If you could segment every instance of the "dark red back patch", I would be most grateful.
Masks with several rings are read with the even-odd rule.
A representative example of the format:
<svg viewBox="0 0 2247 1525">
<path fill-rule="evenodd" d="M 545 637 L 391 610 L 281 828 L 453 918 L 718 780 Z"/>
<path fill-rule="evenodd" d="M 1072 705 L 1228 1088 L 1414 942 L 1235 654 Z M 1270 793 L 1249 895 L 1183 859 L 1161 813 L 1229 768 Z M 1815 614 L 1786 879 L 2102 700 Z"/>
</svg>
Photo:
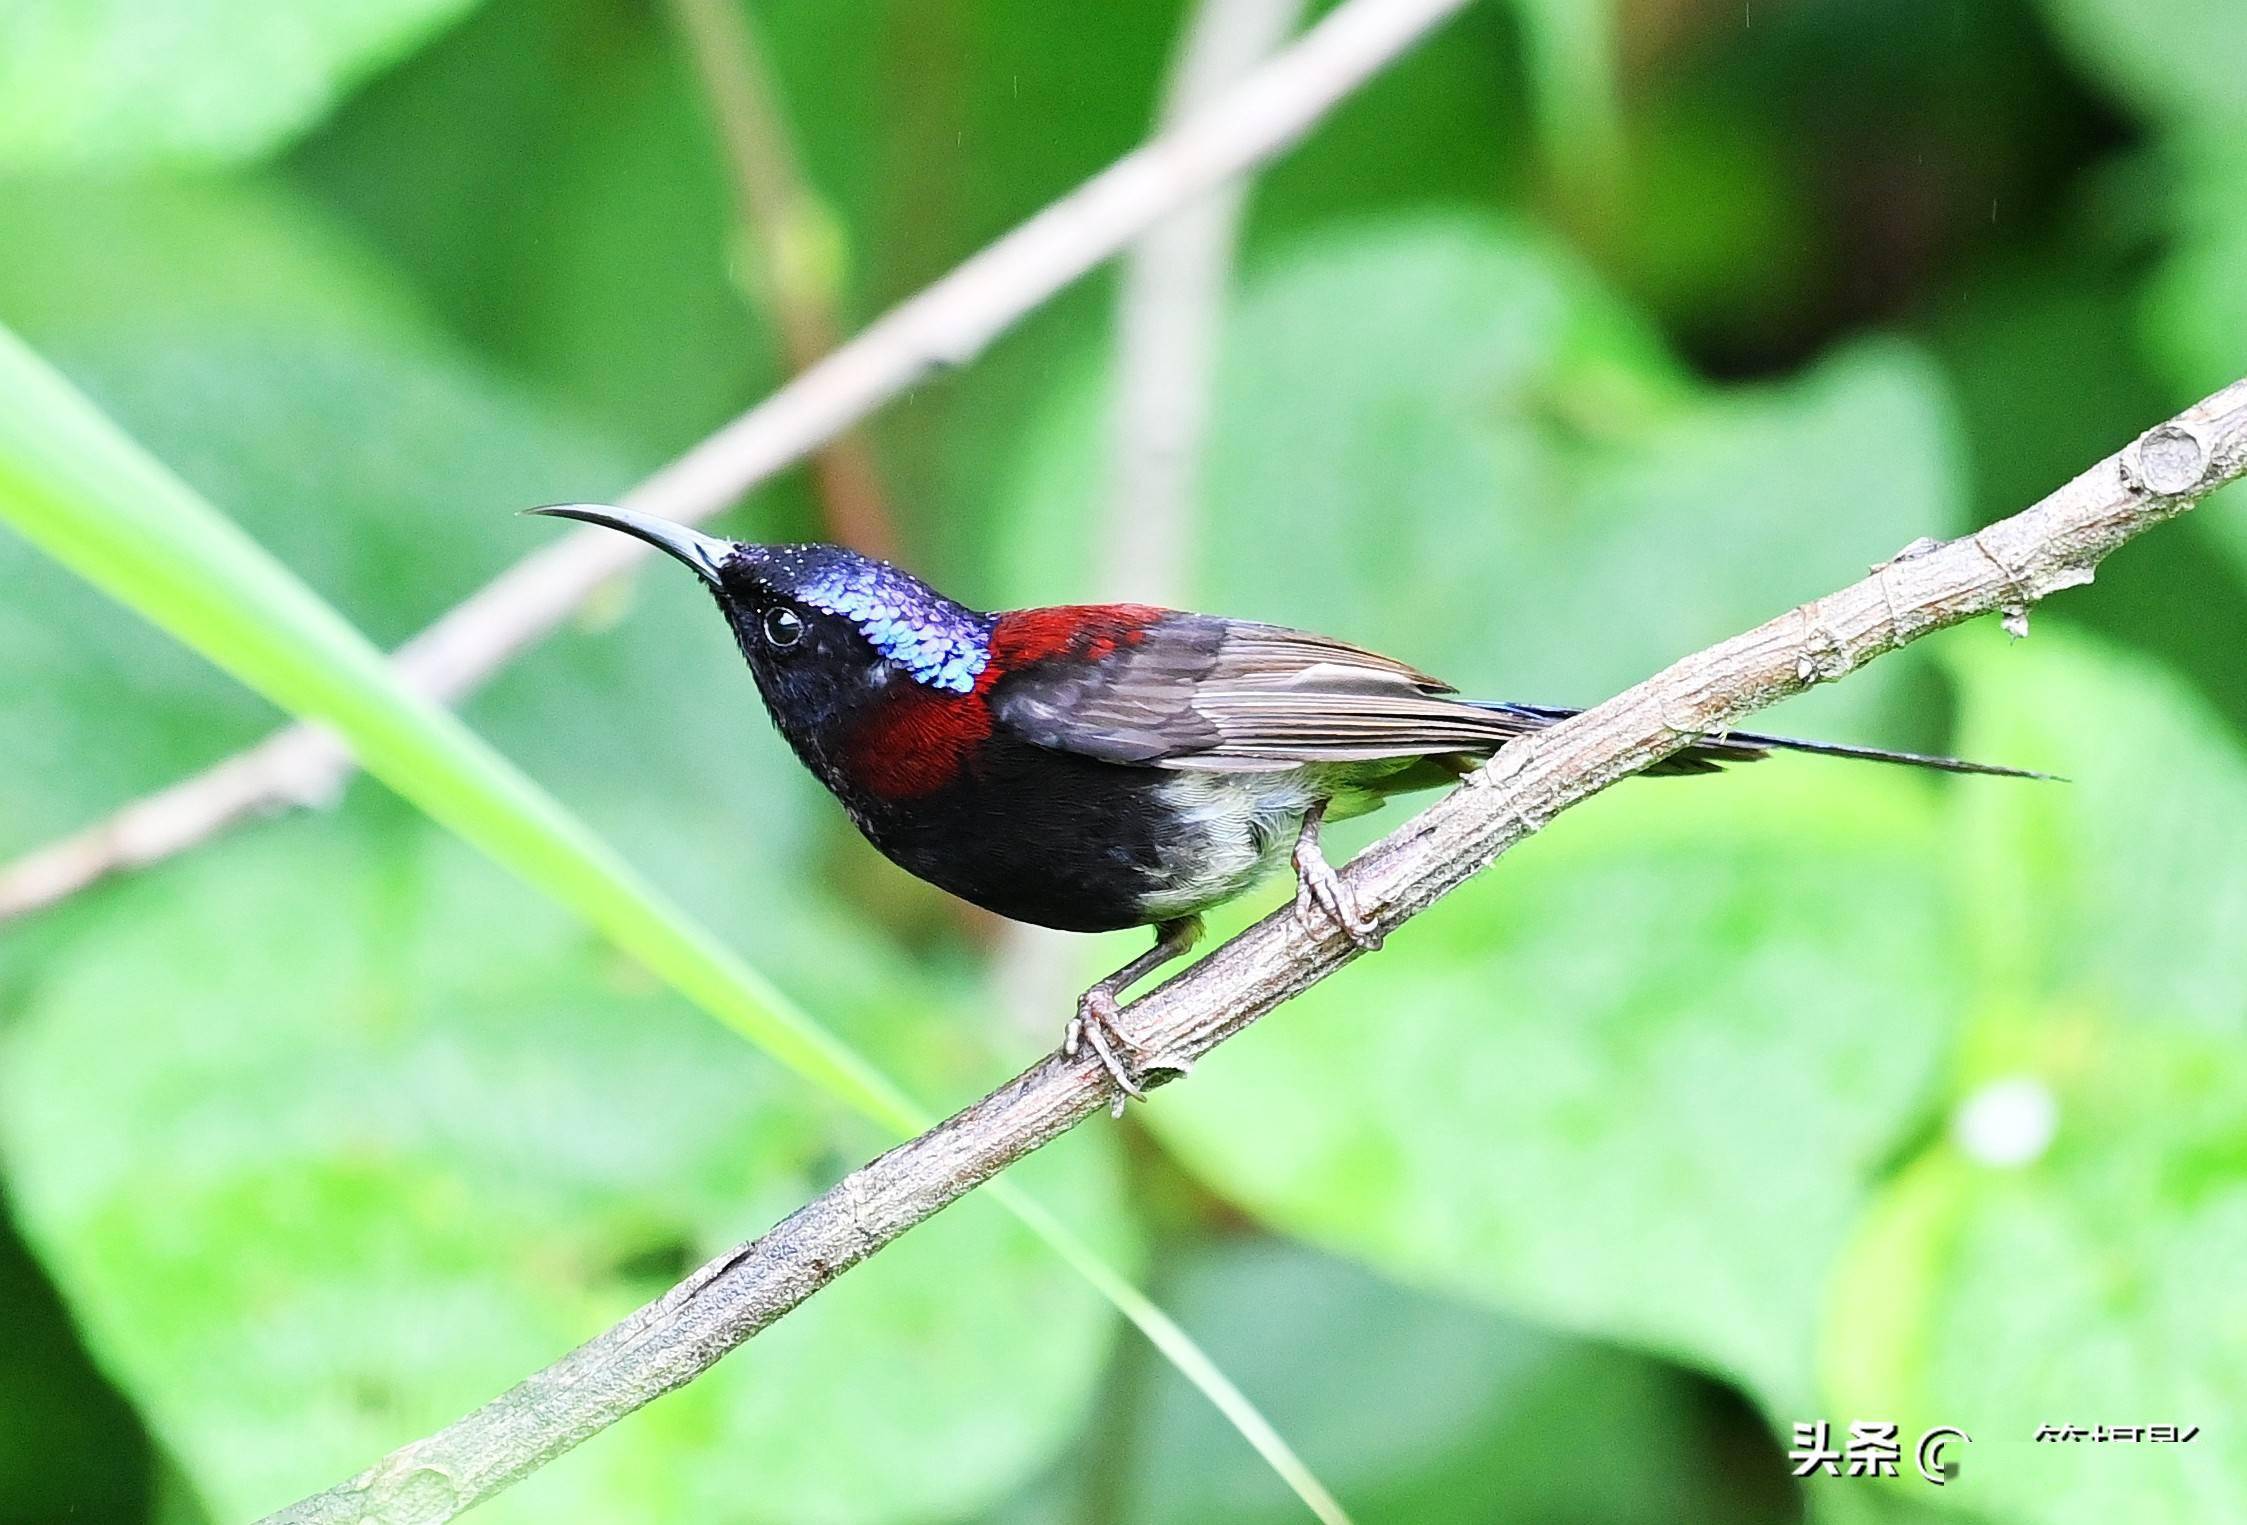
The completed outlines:
<svg viewBox="0 0 2247 1525">
<path fill-rule="evenodd" d="M 1049 659 L 1096 663 L 1143 640 L 1146 630 L 1169 612 L 1151 605 L 1111 604 L 1028 609 L 999 615 L 990 638 L 990 659 L 970 693 L 963 694 L 900 682 L 848 740 L 848 765 L 866 788 L 884 799 L 908 799 L 933 793 L 950 785 L 972 764 L 974 750 L 988 739 L 994 726 L 987 701 L 990 687 L 1010 673 Z"/>
<path fill-rule="evenodd" d="M 1061 658 L 1089 662 L 1102 661 L 1120 648 L 1139 644 L 1148 628 L 1168 611 L 1134 603 L 1051 607 L 1014 611 L 999 616 L 991 635 L 991 660 L 977 683 L 983 689 L 1007 673 L 1046 659 Z"/>
</svg>

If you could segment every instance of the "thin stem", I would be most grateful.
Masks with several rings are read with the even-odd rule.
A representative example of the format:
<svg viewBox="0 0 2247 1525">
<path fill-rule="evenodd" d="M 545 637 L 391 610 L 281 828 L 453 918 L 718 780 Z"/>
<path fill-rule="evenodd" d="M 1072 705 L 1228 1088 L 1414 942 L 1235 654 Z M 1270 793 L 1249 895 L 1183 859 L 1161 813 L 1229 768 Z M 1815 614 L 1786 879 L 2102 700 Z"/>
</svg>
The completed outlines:
<svg viewBox="0 0 2247 1525">
<path fill-rule="evenodd" d="M 1618 94 L 1617 0 L 1514 0 L 1529 81 L 1532 118 L 1547 169 L 1571 201 L 1604 211 L 1621 164 L 1623 144 L 1622 110 Z"/>
<path fill-rule="evenodd" d="M 1102 537 L 1101 575 L 1111 596 L 1158 603 L 1179 603 L 1184 597 L 1207 423 L 1214 396 L 1219 344 L 1246 191 L 1245 184 L 1225 186 L 1160 222 L 1135 244 L 1125 262 L 1119 299 L 1115 483 Z M 1172 69 L 1161 124 L 1173 127 L 1219 96 L 1281 44 L 1298 26 L 1305 0 L 1204 0 L 1192 13 Z"/>
<path fill-rule="evenodd" d="M 789 374 L 800 374 L 835 348 L 843 332 L 840 314 L 844 240 L 836 219 L 801 169 L 802 158 L 781 106 L 768 53 L 740 0 L 670 0 L 670 8 L 713 118 L 750 267 L 748 286 L 758 309 L 771 317 Z M 830 535 L 870 555 L 894 559 L 901 548 L 896 523 L 867 442 L 856 430 L 841 434 L 813 455 L 814 480 Z"/>
</svg>

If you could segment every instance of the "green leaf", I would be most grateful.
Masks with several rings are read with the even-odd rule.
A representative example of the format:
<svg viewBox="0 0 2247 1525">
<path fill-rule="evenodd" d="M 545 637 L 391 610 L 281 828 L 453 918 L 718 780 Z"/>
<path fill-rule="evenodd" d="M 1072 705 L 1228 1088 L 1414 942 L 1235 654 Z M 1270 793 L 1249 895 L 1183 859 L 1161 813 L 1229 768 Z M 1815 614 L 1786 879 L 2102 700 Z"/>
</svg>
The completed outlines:
<svg viewBox="0 0 2247 1525">
<path fill-rule="evenodd" d="M 2158 122 L 2212 126 L 2247 121 L 2247 82 L 2237 64 L 2247 53 L 2247 12 L 2229 0 L 2045 0 L 2045 7 L 2077 62 L 2143 115 Z"/>
<path fill-rule="evenodd" d="M 1929 337 L 1954 388 L 1963 435 L 1972 442 L 1973 510 L 1977 521 L 1995 520 L 2035 501 L 2078 472 L 2095 453 L 2127 440 L 2173 407 L 2175 390 L 2156 381 L 2141 356 L 2138 280 L 2117 270 L 2113 250 L 2071 248 L 2062 253 L 2036 245 L 1988 262 L 1935 321 Z M 2109 358 L 2083 372 L 2077 385 L 2047 388 L 2023 385 L 2023 378 L 2042 373 L 2056 355 L 2097 353 Z"/>
<path fill-rule="evenodd" d="M 2242 344 L 2247 341 L 2247 298 L 2235 277 L 2247 247 L 2247 156 L 2234 133 L 2217 133 L 2177 140 L 2168 156 L 2177 182 L 2170 211 L 2174 247 L 2145 294 L 2143 317 L 2149 348 L 2169 380 L 2197 396 L 2213 391 L 2240 377 Z"/>
<path fill-rule="evenodd" d="M 2004 1009 L 2063 1010 L 2079 1005 L 2235 1034 L 2247 1031 L 2236 942 L 2247 913 L 2247 766 L 2229 729 L 2166 670 L 2056 627 L 2016 646 L 1962 645 L 1951 653 L 1969 752 L 2066 774 L 2064 786 L 1959 790 L 1955 856 L 1982 1000 Z"/>
<path fill-rule="evenodd" d="M 264 154 L 317 119 L 359 81 L 404 54 L 461 14 L 473 0 L 331 0 L 311 6 L 294 0 L 180 0 L 158 5 L 125 0 L 0 0 L 0 169 L 43 166 L 123 166 L 241 161 Z"/>
<path fill-rule="evenodd" d="M 432 1430 L 827 1185 L 867 1148 L 863 1123 L 790 1082 L 544 904 L 378 796 L 334 820 L 299 820 L 224 844 L 80 917 L 70 948 L 27 977 L 0 1071 L 0 1142 L 23 1217 L 98 1347 L 218 1519 L 245 1519 L 348 1473 L 406 1437 Z M 759 1338 L 752 1350 L 491 1505 L 494 1518 L 917 1519 L 971 1511 L 1055 1450 L 1080 1421 L 1113 1330 L 1103 1301 L 1020 1224 L 985 1204 L 940 1217 Z M 984 1068 L 970 1049 L 924 1037 L 969 1025 L 958 987 L 937 987 L 847 923 L 785 912 L 789 969 L 868 1047 L 913 1059 L 916 1082 L 956 1091 Z M 1129 1250 L 1112 1153 L 1090 1136 L 1041 1153 L 1023 1184 L 1070 1207 L 1110 1256 Z"/>
<path fill-rule="evenodd" d="M 137 1521 L 147 1516 L 151 1466 L 147 1443 L 132 1409 L 96 1369 L 47 1274 L 38 1266 L 10 1223 L 0 1217 L 0 1305 L 8 1309 L 9 1338 L 0 1347 L 0 1525 L 45 1525 L 53 1519 Z"/>
<path fill-rule="evenodd" d="M 364 225 L 455 329 L 627 439 L 666 454 L 686 447 L 782 380 L 777 345 L 747 292 L 731 275 L 737 250 L 725 168 L 697 85 L 662 5 L 608 18 L 599 47 L 555 47 L 553 39 L 586 25 L 570 6 L 537 1 L 488 6 L 338 118 L 293 155 L 291 168 Z M 854 26 L 838 25 L 836 101 L 873 100 L 873 87 L 851 88 L 843 63 L 872 54 L 870 39 L 847 53 Z"/>
<path fill-rule="evenodd" d="M 206 184 L 60 189 L 17 185 L 0 193 L 0 316 L 61 361 L 106 407 L 209 497 L 242 505 L 244 526 L 379 641 L 398 642 L 522 553 L 532 538 L 499 504 L 621 489 L 631 463 L 503 386 L 441 344 L 405 296 L 296 200 L 258 187 Z M 0 851 L 22 851 L 256 739 L 278 719 L 273 709 L 12 537 L 0 541 L 0 574 L 13 594 L 0 608 L 0 634 L 16 657 L 17 681 L 0 689 L 0 720 L 28 751 L 27 764 L 0 774 Z M 644 684 L 615 683 L 607 704 L 664 705 Z"/>
<path fill-rule="evenodd" d="M 2247 1306 L 2233 1271 L 2246 1245 L 2247 1069 L 2236 1049 L 2244 1021 L 2234 930 L 2247 903 L 2240 836 L 2247 768 L 2225 728 L 2166 671 L 2078 636 L 2046 631 L 2018 647 L 1954 653 L 1971 748 L 2025 748 L 2074 779 L 2065 787 L 1957 792 L 1951 820 L 1972 1014 L 1955 1051 L 1949 1128 L 1922 1144 L 1874 1202 L 1832 1278 L 1822 1338 L 1825 1393 L 1835 1414 L 1960 1426 L 1975 1438 L 1944 1504 L 2060 1525 L 2120 1518 L 2178 1521 L 2233 1517 L 2247 1507 L 2247 1449 L 2210 1418 L 2246 1402 Z M 2034 1442 L 2042 1425 L 2203 1425 L 2190 1445 Z"/>
<path fill-rule="evenodd" d="M 2054 1007 L 2013 1035 L 2016 1057 L 2055 1100 L 2059 1128 L 2050 1152 L 2020 1168 L 1979 1162 L 1949 1143 L 1929 1149 L 1886 1193 L 1837 1273 L 1829 1316 L 1829 1385 L 1837 1411 L 1899 1420 L 1910 1433 L 1939 1422 L 1967 1430 L 1960 1481 L 1942 1500 L 1991 1515 L 2065 1525 L 2116 1520 L 2185 1522 L 2237 1517 L 2247 1504 L 2247 1446 L 2226 1419 L 2246 1398 L 2240 1374 L 2247 1355 L 2247 1296 L 2235 1271 L 2246 1252 L 2247 1072 L 2232 1041 L 2137 1022 L 2135 1010 L 2088 1007 L 2073 1015 Z M 2199 1425 L 2191 1443 L 2034 1443 L 2045 1425 Z"/>
<path fill-rule="evenodd" d="M 1383 955 L 1313 989 L 1150 1111 L 1153 1126 L 1184 1162 L 1261 1219 L 1419 1283 L 1676 1356 L 1738 1380 L 1774 1408 L 1806 1398 L 1823 1269 L 1844 1241 L 1873 1174 L 1933 1080 L 1949 1032 L 1956 951 L 1945 933 L 1933 791 L 1916 779 L 1802 763 L 1776 762 L 1714 778 L 1638 783 L 1592 803 L 1399 932 Z"/>
<path fill-rule="evenodd" d="M 1692 1520 L 1777 1521 L 1797 1513 L 1774 1456 L 1760 1469 L 1737 1463 L 1732 1447 L 1762 1442 L 1752 1417 L 1719 1424 L 1715 1391 L 1658 1361 L 1504 1319 L 1477 1307 L 1400 1288 L 1355 1266 L 1271 1241 L 1237 1240 L 1177 1261 L 1169 1300 L 1231 1368 L 1276 1395 L 1275 1411 L 1360 1519 L 1439 1525 L 1496 1520 L 1597 1520 L 1609 1525 Z M 1133 1434 L 1146 1463 L 1118 1481 L 1130 1521 L 1283 1525 L 1294 1520 L 1293 1501 L 1240 1459 L 1199 1417 L 1194 1393 L 1159 1373 Z"/>
<path fill-rule="evenodd" d="M 2247 349 L 2247 291 L 2237 276 L 2247 265 L 2247 152 L 2241 149 L 2239 129 L 2222 128 L 2180 138 L 2171 148 L 2178 179 L 2172 248 L 2144 292 L 2143 330 L 2152 359 L 2182 397 L 2200 397 L 2240 378 Z M 2228 552 L 2235 566 L 2247 571 L 2247 490 L 2235 485 L 2213 496 L 2193 519 Z"/>
</svg>

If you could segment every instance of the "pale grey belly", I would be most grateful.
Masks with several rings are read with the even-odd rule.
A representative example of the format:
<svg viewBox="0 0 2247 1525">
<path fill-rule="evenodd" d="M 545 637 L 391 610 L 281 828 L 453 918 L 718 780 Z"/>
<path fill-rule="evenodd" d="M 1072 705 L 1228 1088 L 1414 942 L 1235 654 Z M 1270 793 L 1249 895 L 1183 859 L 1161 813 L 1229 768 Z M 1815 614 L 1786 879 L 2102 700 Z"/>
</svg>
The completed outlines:
<svg viewBox="0 0 2247 1525">
<path fill-rule="evenodd" d="M 1170 919 L 1193 914 L 1239 895 L 1289 859 L 1304 814 L 1322 793 L 1315 771 L 1307 768 L 1275 772 L 1181 772 L 1163 788 L 1163 797 L 1185 829 L 1158 871 L 1150 875 L 1151 887 L 1141 904 L 1151 919 Z"/>
</svg>

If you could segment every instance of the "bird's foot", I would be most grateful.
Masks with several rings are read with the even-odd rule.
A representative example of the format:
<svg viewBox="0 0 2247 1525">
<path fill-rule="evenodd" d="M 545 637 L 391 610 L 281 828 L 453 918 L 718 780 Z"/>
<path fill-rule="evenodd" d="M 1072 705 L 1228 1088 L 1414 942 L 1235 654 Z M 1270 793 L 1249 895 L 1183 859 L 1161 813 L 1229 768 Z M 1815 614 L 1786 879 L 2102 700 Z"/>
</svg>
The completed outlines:
<svg viewBox="0 0 2247 1525">
<path fill-rule="evenodd" d="M 1313 937 L 1324 937 L 1330 929 L 1338 930 L 1364 952 L 1380 949 L 1384 939 L 1372 916 L 1359 906 L 1353 893 L 1323 856 L 1318 843 L 1315 821 L 1308 820 L 1294 851 L 1293 864 L 1298 878 L 1295 914 L 1300 925 Z"/>
<path fill-rule="evenodd" d="M 1146 1098 L 1142 1077 L 1157 1070 L 1183 1075 L 1191 1071 L 1191 1058 L 1165 1052 L 1150 1054 L 1121 1030 L 1118 987 L 1106 979 L 1089 988 L 1079 1000 L 1077 1011 L 1067 1025 L 1061 1052 L 1072 1059 L 1089 1047 L 1116 1088 L 1110 1115 L 1121 1119 L 1129 1100 Z M 1137 1058 L 1136 1070 L 1121 1057 L 1127 1054 Z"/>
</svg>

